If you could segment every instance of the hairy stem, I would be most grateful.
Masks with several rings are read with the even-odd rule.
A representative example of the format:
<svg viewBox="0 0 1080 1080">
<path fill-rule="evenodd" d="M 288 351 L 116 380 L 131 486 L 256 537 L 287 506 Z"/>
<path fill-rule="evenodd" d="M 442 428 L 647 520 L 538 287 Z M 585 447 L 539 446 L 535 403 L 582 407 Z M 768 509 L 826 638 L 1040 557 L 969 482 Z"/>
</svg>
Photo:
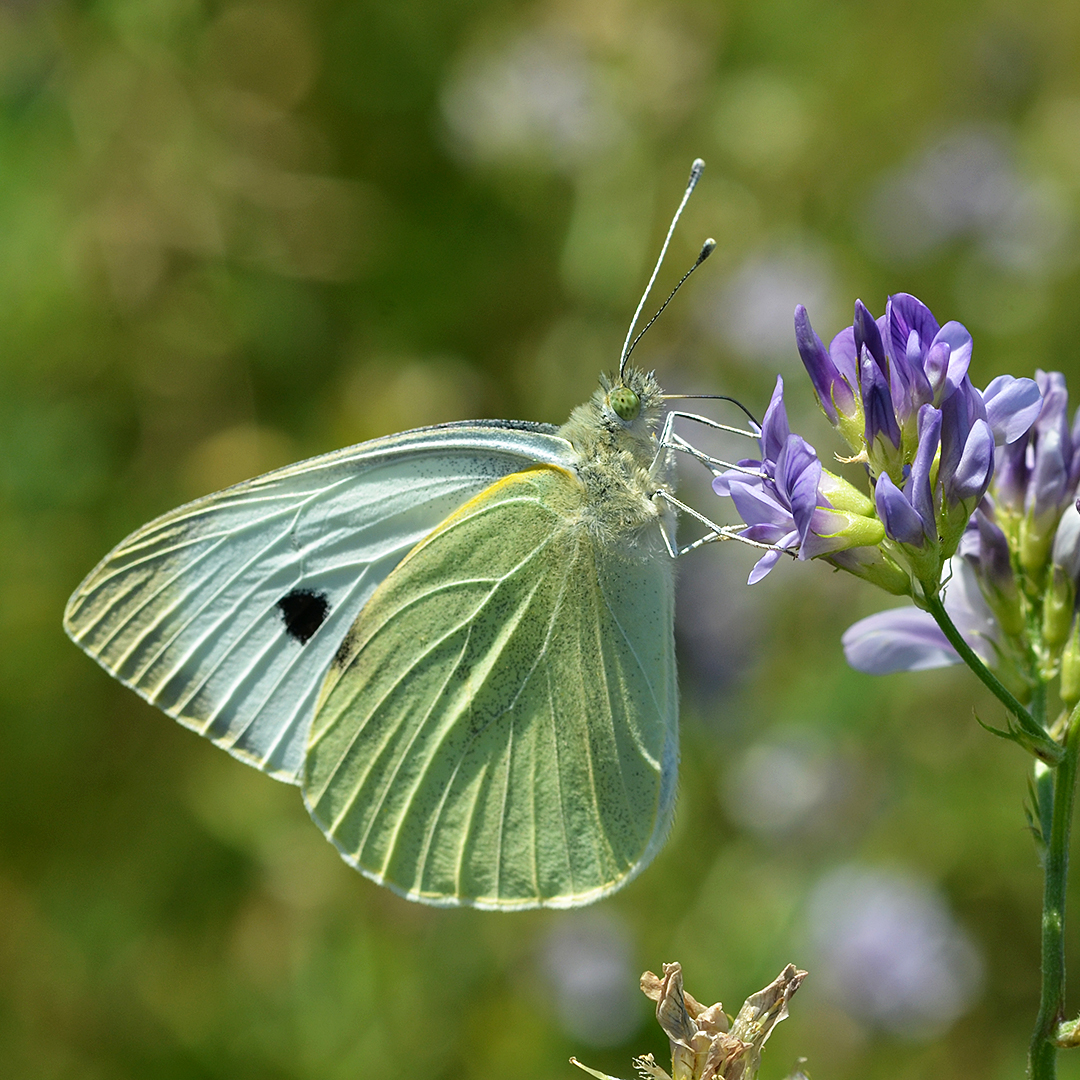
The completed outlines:
<svg viewBox="0 0 1080 1080">
<path fill-rule="evenodd" d="M 1051 824 L 1045 852 L 1042 927 L 1042 973 L 1040 1006 L 1029 1050 L 1028 1077 L 1032 1080 L 1055 1080 L 1057 1046 L 1053 1037 L 1064 1016 L 1065 974 L 1064 933 L 1069 846 L 1078 755 L 1080 748 L 1080 706 L 1071 713 L 1065 735 L 1064 756 L 1054 772 L 1050 791 L 1041 785 L 1040 800 L 1048 795 L 1053 800 L 1048 815 L 1041 805 L 1038 814 L 1044 820 L 1049 817 Z"/>
</svg>

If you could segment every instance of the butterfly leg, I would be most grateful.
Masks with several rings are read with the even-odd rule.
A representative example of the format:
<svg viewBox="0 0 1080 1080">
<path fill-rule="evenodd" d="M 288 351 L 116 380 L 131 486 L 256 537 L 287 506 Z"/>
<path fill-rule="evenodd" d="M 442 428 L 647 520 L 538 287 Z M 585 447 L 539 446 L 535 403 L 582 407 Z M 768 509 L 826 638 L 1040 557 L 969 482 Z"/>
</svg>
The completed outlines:
<svg viewBox="0 0 1080 1080">
<path fill-rule="evenodd" d="M 673 558 L 677 558 L 708 543 L 726 540 L 736 540 L 763 550 L 777 550 L 775 546 L 746 538 L 739 533 L 745 526 L 720 525 L 662 489 L 654 493 L 654 498 L 661 498 L 676 510 L 686 513 L 705 526 L 708 532 L 690 544 L 679 547 L 672 536 L 661 525 L 661 530 L 668 553 Z"/>
<path fill-rule="evenodd" d="M 681 451 L 698 460 L 716 476 L 723 470 L 732 470 L 746 472 L 752 475 L 761 475 L 755 471 L 704 453 L 674 431 L 674 423 L 677 418 L 692 420 L 716 430 L 751 438 L 758 438 L 758 433 L 717 422 L 698 414 L 674 410 L 667 413 L 658 443 L 658 449 L 652 465 L 655 469 L 666 451 L 673 449 Z"/>
</svg>

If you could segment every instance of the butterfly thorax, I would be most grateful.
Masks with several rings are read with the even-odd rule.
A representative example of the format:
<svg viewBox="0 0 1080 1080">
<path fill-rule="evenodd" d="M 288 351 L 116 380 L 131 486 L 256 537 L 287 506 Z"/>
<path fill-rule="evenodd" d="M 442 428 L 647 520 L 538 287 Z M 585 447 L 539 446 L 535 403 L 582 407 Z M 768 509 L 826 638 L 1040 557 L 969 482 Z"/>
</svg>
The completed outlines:
<svg viewBox="0 0 1080 1080">
<path fill-rule="evenodd" d="M 580 459 L 575 472 L 587 490 L 587 513 L 583 523 L 600 541 L 624 546 L 629 536 L 643 553 L 652 554 L 662 549 L 658 526 L 673 532 L 673 515 L 668 505 L 655 497 L 658 490 L 671 491 L 672 458 L 669 451 L 660 452 L 655 432 L 662 412 L 663 395 L 652 374 L 629 368 L 620 379 L 601 378 L 601 384 L 588 402 L 576 408 L 558 433 L 572 444 Z"/>
</svg>

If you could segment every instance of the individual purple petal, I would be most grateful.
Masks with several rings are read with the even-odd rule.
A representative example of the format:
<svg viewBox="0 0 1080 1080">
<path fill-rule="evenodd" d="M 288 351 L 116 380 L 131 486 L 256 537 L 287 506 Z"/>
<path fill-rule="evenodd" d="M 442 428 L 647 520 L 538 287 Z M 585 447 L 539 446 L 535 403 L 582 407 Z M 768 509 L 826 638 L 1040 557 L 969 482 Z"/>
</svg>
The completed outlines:
<svg viewBox="0 0 1080 1080">
<path fill-rule="evenodd" d="M 778 376 L 770 402 L 763 419 L 760 440 L 762 448 L 762 460 L 766 463 L 774 463 L 791 432 L 783 400 L 783 378 Z"/>
<path fill-rule="evenodd" d="M 891 296 L 887 302 L 886 315 L 891 354 L 894 358 L 907 355 L 910 338 L 913 331 L 917 334 L 921 347 L 921 352 L 927 350 L 941 328 L 927 306 L 910 294 L 900 293 Z"/>
<path fill-rule="evenodd" d="M 1028 431 L 1042 409 L 1042 394 L 1037 384 L 1031 379 L 1000 375 L 993 380 L 982 393 L 987 419 L 999 445 L 1013 443 Z"/>
<path fill-rule="evenodd" d="M 930 401 L 940 402 L 946 396 L 943 392 L 946 382 L 951 351 L 948 343 L 939 341 L 934 344 L 928 352 L 925 361 L 924 366 L 931 393 Z"/>
<path fill-rule="evenodd" d="M 796 344 L 821 406 L 831 423 L 835 425 L 839 419 L 834 402 L 837 383 L 841 382 L 840 374 L 824 345 L 813 329 L 805 307 L 801 304 L 796 307 L 794 318 Z"/>
<path fill-rule="evenodd" d="M 984 494 L 993 474 L 994 464 L 994 437 L 989 425 L 985 420 L 980 419 L 975 421 L 967 440 L 960 461 L 950 482 L 946 481 L 946 495 L 956 501 L 978 500 Z"/>
<path fill-rule="evenodd" d="M 1073 455 L 1070 467 L 1070 484 L 1075 487 L 1080 481 L 1080 408 L 1075 412 L 1073 424 L 1070 433 L 1070 438 L 1073 449 Z"/>
<path fill-rule="evenodd" d="M 901 543 L 916 547 L 922 547 L 927 539 L 923 520 L 900 489 L 896 486 L 886 473 L 882 473 L 878 478 L 875 490 L 875 501 L 878 514 L 889 537 Z"/>
<path fill-rule="evenodd" d="M 929 614 L 910 607 L 885 611 L 856 622 L 843 636 L 844 651 L 849 663 L 858 670 L 873 674 L 921 670 L 958 663 L 959 657 Z M 954 558 L 947 563 L 948 583 L 943 592 L 944 605 L 955 626 L 969 646 L 991 667 L 997 666 L 996 641 L 998 630 L 992 614 L 982 594 L 973 571 L 966 561 Z"/>
<path fill-rule="evenodd" d="M 1004 507 L 1015 513 L 1022 513 L 1025 503 L 1028 479 L 1030 475 L 1030 466 L 1028 460 L 1028 452 L 1030 444 L 1029 431 L 1019 438 L 996 449 L 995 454 L 995 477 L 994 488 L 997 501 Z"/>
<path fill-rule="evenodd" d="M 755 584 L 764 578 L 776 564 L 781 556 L 781 552 L 776 550 L 766 552 L 757 562 L 752 569 L 746 584 L 751 585 Z"/>
<path fill-rule="evenodd" d="M 894 448 L 900 448 L 901 434 L 896 417 L 891 393 L 888 382 L 877 364 L 870 356 L 863 354 L 860 361 L 860 378 L 865 418 L 865 437 L 868 445 L 873 446 L 877 438 L 882 435 L 891 442 Z"/>
<path fill-rule="evenodd" d="M 1070 432 L 1070 440 L 1072 447 L 1072 456 L 1069 466 L 1068 477 L 1069 475 L 1068 486 L 1071 490 L 1075 490 L 1080 482 L 1080 430 L 1080 409 L 1078 409 L 1074 419 L 1073 427 Z"/>
<path fill-rule="evenodd" d="M 797 548 L 798 542 L 798 533 L 791 526 L 790 516 L 785 524 L 777 523 L 760 523 L 749 526 L 741 531 L 739 536 L 757 543 L 784 550 Z"/>
<path fill-rule="evenodd" d="M 822 467 L 813 448 L 800 436 L 792 434 L 788 437 L 777 461 L 776 478 L 777 489 L 788 500 L 801 543 L 809 533 L 813 515 L 819 500 L 818 487 L 821 476 Z"/>
<path fill-rule="evenodd" d="M 977 419 L 985 419 L 986 411 L 982 398 L 966 376 L 956 391 L 942 403 L 941 450 L 938 473 L 938 483 L 947 488 L 960 463 L 972 426 Z"/>
<path fill-rule="evenodd" d="M 924 404 L 918 413 L 918 448 L 906 489 L 912 505 L 927 527 L 936 519 L 930 476 L 939 445 L 942 419 L 941 413 L 930 404 Z"/>
<path fill-rule="evenodd" d="M 974 514 L 972 519 L 976 526 L 978 539 L 978 560 L 981 576 L 1000 593 L 1011 593 L 1015 587 L 1015 580 L 1011 564 L 1010 548 L 1004 532 L 980 507 Z"/>
<path fill-rule="evenodd" d="M 855 623 L 843 634 L 842 643 L 847 661 L 853 668 L 868 674 L 887 674 L 903 671 L 926 670 L 960 663 L 960 658 L 928 613 L 911 607 L 905 607 L 876 613 Z"/>
<path fill-rule="evenodd" d="M 902 367 L 894 361 L 894 375 L 902 371 L 907 384 L 903 392 L 903 405 L 898 404 L 898 411 L 903 421 L 923 405 L 934 401 L 935 394 L 934 388 L 925 370 L 926 349 L 925 344 L 920 340 L 916 331 L 912 330 L 909 336 L 908 344 Z M 937 361 L 942 362 L 941 350 L 947 350 L 947 346 L 943 344 L 935 355 Z M 894 400 L 900 399 L 900 393 L 894 385 Z M 947 366 L 947 358 L 943 361 Z"/>
<path fill-rule="evenodd" d="M 948 365 L 944 391 L 937 404 L 953 393 L 967 374 L 972 354 L 972 339 L 970 334 L 962 324 L 954 320 L 946 323 L 935 335 L 930 344 L 928 354 L 941 345 L 948 345 L 949 349 Z"/>
<path fill-rule="evenodd" d="M 876 321 L 861 300 L 856 300 L 853 327 L 854 339 L 857 353 L 861 355 L 864 349 L 873 358 L 882 374 L 888 377 L 888 363 L 880 331 Z"/>
<path fill-rule="evenodd" d="M 831 342 L 829 348 L 829 354 L 846 387 L 852 389 L 858 385 L 858 353 L 855 342 L 853 329 L 850 325 L 836 335 Z M 837 404 L 842 405 L 838 398 Z M 854 403 L 854 395 L 851 402 Z"/>
<path fill-rule="evenodd" d="M 781 504 L 773 494 L 768 492 L 761 486 L 741 484 L 732 484 L 730 492 L 730 496 L 737 512 L 747 525 L 767 524 L 782 525 L 788 529 L 792 528 L 792 518 L 789 509 Z"/>
<path fill-rule="evenodd" d="M 1042 408 L 1034 425 L 1033 438 L 1035 457 L 1029 484 L 1028 502 L 1037 520 L 1047 514 L 1057 514 L 1067 495 L 1068 474 L 1072 455 L 1071 438 L 1067 421 L 1067 391 L 1062 373 L 1039 371 L 1037 377 L 1043 400 Z"/>
<path fill-rule="evenodd" d="M 758 459 L 741 459 L 736 463 L 739 468 L 735 469 L 729 469 L 713 478 L 712 487 L 715 493 L 720 496 L 730 496 L 730 485 L 734 483 L 761 485 L 763 481 L 762 464 Z"/>
</svg>

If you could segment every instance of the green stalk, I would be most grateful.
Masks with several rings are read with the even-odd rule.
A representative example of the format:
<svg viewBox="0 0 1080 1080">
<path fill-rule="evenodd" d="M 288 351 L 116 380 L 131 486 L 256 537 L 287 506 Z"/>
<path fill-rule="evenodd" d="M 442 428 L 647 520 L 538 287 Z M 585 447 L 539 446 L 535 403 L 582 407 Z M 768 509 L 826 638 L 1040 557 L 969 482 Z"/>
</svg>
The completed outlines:
<svg viewBox="0 0 1080 1080">
<path fill-rule="evenodd" d="M 939 595 L 924 588 L 924 601 L 928 610 L 950 643 L 967 665 L 1016 719 L 1021 732 L 1010 729 L 1009 737 L 1027 746 L 1037 757 L 1051 765 L 1056 765 L 1062 760 L 1062 748 L 1044 729 L 985 665 L 964 639 L 950 618 Z"/>
<path fill-rule="evenodd" d="M 1045 852 L 1042 928 L 1042 975 L 1040 1005 L 1029 1049 L 1028 1077 L 1032 1080 L 1054 1080 L 1056 1073 L 1056 1031 L 1064 1016 L 1065 974 L 1064 931 L 1069 848 L 1080 734 L 1080 705 L 1070 715 L 1065 737 L 1064 756 L 1054 772 L 1051 792 L 1052 804 L 1050 815 L 1051 829 Z M 1044 808 L 1039 806 L 1040 818 L 1045 820 Z"/>
</svg>

